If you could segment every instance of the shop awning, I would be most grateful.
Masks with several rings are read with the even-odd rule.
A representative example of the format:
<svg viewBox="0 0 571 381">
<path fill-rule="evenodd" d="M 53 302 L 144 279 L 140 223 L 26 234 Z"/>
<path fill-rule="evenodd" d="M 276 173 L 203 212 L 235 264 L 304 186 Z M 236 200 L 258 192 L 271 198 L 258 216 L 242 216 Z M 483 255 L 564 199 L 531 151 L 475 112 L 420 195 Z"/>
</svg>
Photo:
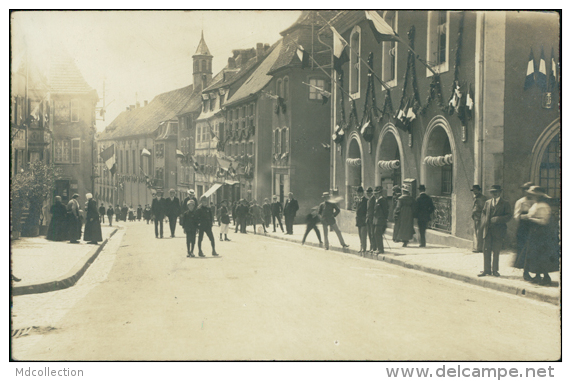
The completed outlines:
<svg viewBox="0 0 571 381">
<path fill-rule="evenodd" d="M 215 183 L 207 192 L 205 192 L 203 196 L 208 197 L 209 197 L 217 191 L 223 184 L 219 183 Z"/>
</svg>

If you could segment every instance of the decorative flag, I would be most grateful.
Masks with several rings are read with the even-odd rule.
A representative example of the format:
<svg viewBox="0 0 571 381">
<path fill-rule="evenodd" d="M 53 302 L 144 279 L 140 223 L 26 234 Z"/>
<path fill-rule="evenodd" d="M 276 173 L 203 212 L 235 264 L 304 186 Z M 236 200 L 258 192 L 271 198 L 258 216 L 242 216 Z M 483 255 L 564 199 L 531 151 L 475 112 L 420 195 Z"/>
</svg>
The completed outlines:
<svg viewBox="0 0 571 381">
<path fill-rule="evenodd" d="M 551 62 L 548 73 L 548 87 L 547 91 L 552 91 L 556 88 L 557 80 L 557 67 L 554 56 L 554 50 L 552 47 L 551 56 Z"/>
<path fill-rule="evenodd" d="M 526 76 L 524 86 L 524 90 L 526 90 L 532 86 L 534 84 L 535 80 L 535 71 L 534 58 L 532 49 L 531 49 L 528 63 Z"/>
<path fill-rule="evenodd" d="M 365 14 L 377 43 L 384 41 L 398 41 L 399 39 L 398 35 L 388 23 L 375 11 L 365 11 Z"/>
<path fill-rule="evenodd" d="M 334 67 L 337 72 L 341 72 L 343 64 L 349 61 L 349 56 L 346 50 L 348 44 L 336 30 L 332 27 L 330 27 L 332 31 L 333 35 L 333 50 L 334 58 L 333 56 L 334 64 L 333 62 Z"/>
<path fill-rule="evenodd" d="M 304 50 L 304 48 L 300 45 L 298 45 L 297 52 L 296 52 L 298 57 L 301 62 L 301 68 L 303 69 L 309 66 L 309 53 Z"/>
<path fill-rule="evenodd" d="M 178 148 L 176 151 L 176 157 L 179 158 L 184 158 L 185 156 Z"/>
<path fill-rule="evenodd" d="M 143 156 L 150 157 L 151 155 L 150 150 L 149 152 L 146 148 L 142 148 L 144 149 L 141 152 L 141 156 Z"/>
<path fill-rule="evenodd" d="M 471 92 L 472 94 L 471 83 L 468 91 L 466 95 L 466 114 L 468 118 L 468 119 L 472 119 L 472 112 L 474 104 Z"/>
<path fill-rule="evenodd" d="M 113 176 L 116 171 L 116 162 L 115 157 L 114 144 L 109 147 L 103 150 L 100 154 L 100 156 L 105 163 L 105 164 L 110 171 Z"/>
<path fill-rule="evenodd" d="M 413 109 L 412 105 L 408 110 L 406 116 L 406 117 L 410 123 L 412 121 L 416 118 L 416 115 L 413 110 Z"/>
<path fill-rule="evenodd" d="M 546 65 L 543 47 L 542 47 L 538 71 L 536 75 L 536 81 L 538 86 L 544 91 L 546 91 L 547 83 L 547 76 Z"/>
</svg>

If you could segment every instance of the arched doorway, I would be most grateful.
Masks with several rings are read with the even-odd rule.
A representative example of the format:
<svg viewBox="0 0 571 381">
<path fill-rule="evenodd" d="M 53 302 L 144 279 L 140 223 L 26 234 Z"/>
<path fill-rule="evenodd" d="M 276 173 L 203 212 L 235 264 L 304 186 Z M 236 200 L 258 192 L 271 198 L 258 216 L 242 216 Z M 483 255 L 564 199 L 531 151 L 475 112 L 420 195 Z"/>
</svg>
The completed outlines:
<svg viewBox="0 0 571 381">
<path fill-rule="evenodd" d="M 456 158 L 453 137 L 446 119 L 442 117 L 437 117 L 432 120 L 427 129 L 422 147 L 421 178 L 420 184 L 426 185 L 426 191 L 432 198 L 436 208 L 430 226 L 431 228 L 449 233 L 453 233 L 454 219 L 454 213 L 452 213 L 454 206 L 454 190 L 455 172 L 454 163 Z"/>
<path fill-rule="evenodd" d="M 362 185 L 363 174 L 362 172 L 363 168 L 362 157 L 362 149 L 358 135 L 352 135 L 349 140 L 348 151 L 345 165 L 346 171 L 346 193 L 347 197 L 346 206 L 347 210 L 355 210 L 357 195 L 357 188 Z"/>
<path fill-rule="evenodd" d="M 561 178 L 560 163 L 561 154 L 560 135 L 560 122 L 558 118 L 548 126 L 542 133 L 535 144 L 532 154 L 532 164 L 530 177 L 531 181 L 540 186 L 544 187 L 548 195 L 558 202 L 560 199 Z"/>
<path fill-rule="evenodd" d="M 404 173 L 402 151 L 402 143 L 397 129 L 392 125 L 386 125 L 381 131 L 376 151 L 375 170 L 375 185 L 382 185 L 386 191 L 390 191 L 393 185 L 402 185 L 402 180 L 405 176 Z M 385 195 L 390 196 L 390 192 Z"/>
</svg>

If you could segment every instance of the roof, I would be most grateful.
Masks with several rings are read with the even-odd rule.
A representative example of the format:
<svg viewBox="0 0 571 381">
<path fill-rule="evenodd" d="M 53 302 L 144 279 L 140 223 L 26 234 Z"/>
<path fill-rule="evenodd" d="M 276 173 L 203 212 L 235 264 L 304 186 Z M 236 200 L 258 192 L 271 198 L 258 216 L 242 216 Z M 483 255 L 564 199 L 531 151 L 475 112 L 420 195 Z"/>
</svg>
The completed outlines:
<svg viewBox="0 0 571 381">
<path fill-rule="evenodd" d="M 295 29 L 301 26 L 309 26 L 314 25 L 317 30 L 327 24 L 323 19 L 329 20 L 334 17 L 337 13 L 337 11 L 318 11 L 306 10 L 301 12 L 301 14 L 295 22 L 289 27 L 280 33 L 283 37 L 284 36 L 290 33 Z"/>
<path fill-rule="evenodd" d="M 48 85 L 51 92 L 58 93 L 87 93 L 95 91 L 85 80 L 73 59 L 66 54 L 60 54 L 51 56 L 48 78 Z"/>
<path fill-rule="evenodd" d="M 342 34 L 346 32 L 350 28 L 357 24 L 366 18 L 364 11 L 358 11 L 352 10 L 350 11 L 339 11 L 336 16 L 332 17 L 330 21 L 331 25 L 336 29 L 338 33 Z M 330 28 L 323 28 L 324 35 L 331 35 Z"/>
<path fill-rule="evenodd" d="M 193 112 L 200 112 L 202 107 L 201 90 L 199 86 L 198 88 L 194 89 L 190 97 L 182 108 L 177 114 L 177 115 L 181 115 Z"/>
<path fill-rule="evenodd" d="M 282 44 L 282 40 L 279 40 L 272 48 L 271 52 L 254 71 L 251 75 L 231 97 L 224 106 L 227 106 L 246 98 L 252 94 L 254 94 L 261 90 L 271 81 L 272 77 L 271 75 L 267 74 L 270 70 L 280 55 Z"/>
<path fill-rule="evenodd" d="M 193 97 L 199 97 L 199 92 L 194 92 L 192 85 L 157 95 L 147 106 L 138 108 L 128 111 L 124 111 L 108 125 L 98 139 L 105 140 L 150 134 L 154 132 L 162 121 L 167 121 L 176 118 L 181 112 L 191 102 Z"/>
<path fill-rule="evenodd" d="M 204 39 L 203 32 L 201 32 L 201 39 L 198 46 L 196 51 L 194 55 L 202 55 L 211 56 L 210 52 L 206 44 Z"/>
<path fill-rule="evenodd" d="M 223 87 L 228 86 L 234 83 L 248 74 L 250 70 L 260 61 L 254 56 L 241 66 L 234 69 L 229 69 L 226 67 L 219 72 L 213 79 L 211 83 L 208 87 L 203 90 L 203 92 L 207 92 Z M 226 70 L 226 76 L 224 74 Z"/>
<path fill-rule="evenodd" d="M 312 34 L 310 29 L 301 28 L 303 29 L 293 30 L 292 33 L 284 37 L 282 46 L 280 50 L 280 54 L 273 66 L 271 68 L 269 72 L 272 73 L 284 67 L 291 65 L 301 67 L 301 62 L 296 54 L 297 52 L 298 45 L 301 45 L 310 55 L 312 51 Z M 314 51 L 313 57 L 321 66 L 331 64 L 331 53 L 327 46 L 323 45 L 314 35 L 313 44 Z M 317 28 L 314 33 L 317 34 Z"/>
</svg>

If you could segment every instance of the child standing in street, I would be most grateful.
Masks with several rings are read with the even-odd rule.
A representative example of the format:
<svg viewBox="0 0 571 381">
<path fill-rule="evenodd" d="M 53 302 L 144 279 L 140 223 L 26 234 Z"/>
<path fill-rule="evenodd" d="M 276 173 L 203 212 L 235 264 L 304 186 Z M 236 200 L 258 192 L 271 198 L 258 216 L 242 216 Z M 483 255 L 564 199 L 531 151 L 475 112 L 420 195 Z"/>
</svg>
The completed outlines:
<svg viewBox="0 0 571 381">
<path fill-rule="evenodd" d="M 187 204 L 187 211 L 183 213 L 180 219 L 180 223 L 186 235 L 187 257 L 195 257 L 193 253 L 195 243 L 196 233 L 198 226 L 198 218 L 197 214 L 196 207 L 194 200 L 190 200 Z"/>
<path fill-rule="evenodd" d="M 198 255 L 201 257 L 205 257 L 201 249 L 202 240 L 205 233 L 207 235 L 211 243 L 213 256 L 218 256 L 215 250 L 215 242 L 212 231 L 213 219 L 212 210 L 208 204 L 208 200 L 204 195 L 200 199 L 200 205 L 197 210 L 198 223 L 199 229 L 198 245 L 199 251 Z"/>
</svg>

